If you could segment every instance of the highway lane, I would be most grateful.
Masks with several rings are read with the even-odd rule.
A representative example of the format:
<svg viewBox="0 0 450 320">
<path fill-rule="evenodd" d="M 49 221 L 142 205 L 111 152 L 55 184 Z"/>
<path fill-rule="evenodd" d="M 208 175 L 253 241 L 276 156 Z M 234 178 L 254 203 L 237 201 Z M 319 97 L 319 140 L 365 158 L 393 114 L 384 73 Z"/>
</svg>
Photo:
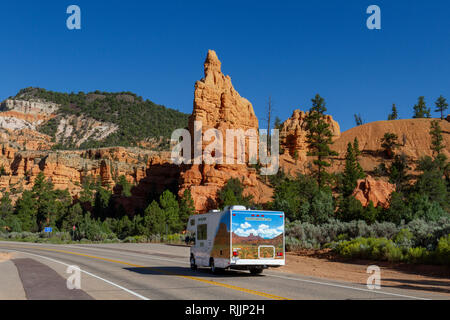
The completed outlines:
<svg viewBox="0 0 450 320">
<path fill-rule="evenodd" d="M 273 269 L 264 271 L 263 275 L 253 276 L 244 271 L 227 271 L 218 275 L 212 275 L 207 268 L 192 272 L 189 268 L 189 248 L 157 244 L 105 244 L 83 245 L 60 245 L 0 242 L 0 252 L 11 252 L 16 259 L 31 258 L 51 268 L 65 279 L 69 276 L 66 272 L 67 266 L 76 265 L 83 271 L 82 275 L 81 288 L 86 294 L 95 299 L 154 299 L 158 300 L 173 299 L 233 300 L 272 299 L 280 300 L 287 299 L 422 299 L 448 299 L 449 296 L 403 289 L 387 288 L 380 290 L 368 290 L 366 286 L 308 277 L 277 271 Z M 4 287 L 0 286 L 1 296 L 5 296 Z"/>
</svg>

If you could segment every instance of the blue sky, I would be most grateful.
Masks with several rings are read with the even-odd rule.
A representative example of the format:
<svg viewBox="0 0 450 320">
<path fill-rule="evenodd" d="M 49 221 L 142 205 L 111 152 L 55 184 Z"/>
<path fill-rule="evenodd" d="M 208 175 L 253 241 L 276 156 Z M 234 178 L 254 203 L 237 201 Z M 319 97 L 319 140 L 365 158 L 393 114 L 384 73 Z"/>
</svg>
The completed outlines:
<svg viewBox="0 0 450 320">
<path fill-rule="evenodd" d="M 401 118 L 409 118 L 418 96 L 424 95 L 428 105 L 434 107 L 434 102 L 440 94 L 450 98 L 450 3 L 444 0 L 422 1 L 367 1 L 361 0 L 331 1 L 235 1 L 165 1 L 111 0 L 105 1 L 59 0 L 55 1 L 3 1 L 0 6 L 0 100 L 5 99 L 24 87 L 36 86 L 59 91 L 132 91 L 150 100 L 188 113 L 192 111 L 194 83 L 203 76 L 203 63 L 208 49 L 215 49 L 222 62 L 223 72 L 230 75 L 238 92 L 251 101 L 262 125 L 265 116 L 267 97 L 272 96 L 276 115 L 285 120 L 296 108 L 307 110 L 314 95 L 319 92 L 326 100 L 328 111 L 340 124 L 343 131 L 354 126 L 353 114 L 359 113 L 366 122 L 386 119 L 393 103 L 397 104 Z M 82 30 L 71 31 L 66 28 L 66 8 L 72 4 L 80 5 L 82 15 Z M 381 30 L 367 30 L 366 25 L 366 7 L 376 3 L 381 9 Z"/>
</svg>

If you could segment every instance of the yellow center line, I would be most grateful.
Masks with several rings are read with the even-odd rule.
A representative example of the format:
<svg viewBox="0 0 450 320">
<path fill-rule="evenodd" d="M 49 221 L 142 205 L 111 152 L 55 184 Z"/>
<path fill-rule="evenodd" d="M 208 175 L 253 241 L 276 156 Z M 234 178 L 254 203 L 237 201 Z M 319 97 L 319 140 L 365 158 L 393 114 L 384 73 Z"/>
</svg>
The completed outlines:
<svg viewBox="0 0 450 320">
<path fill-rule="evenodd" d="M 271 299 L 278 300 L 290 300 L 290 299 L 283 297 L 259 291 L 244 288 L 228 284 L 218 282 L 211 280 L 204 279 L 192 276 L 182 275 L 152 267 L 148 267 L 127 262 L 123 261 L 79 253 L 70 251 L 54 249 L 43 248 L 24 246 L 13 246 L 28 249 L 35 249 L 63 253 L 73 255 L 81 256 L 93 259 L 101 260 L 109 262 L 114 263 L 125 265 L 133 267 L 146 269 L 154 271 L 160 273 L 168 275 L 172 275 L 183 278 L 197 281 L 209 284 L 226 288 L 231 289 L 242 292 L 260 296 Z"/>
</svg>

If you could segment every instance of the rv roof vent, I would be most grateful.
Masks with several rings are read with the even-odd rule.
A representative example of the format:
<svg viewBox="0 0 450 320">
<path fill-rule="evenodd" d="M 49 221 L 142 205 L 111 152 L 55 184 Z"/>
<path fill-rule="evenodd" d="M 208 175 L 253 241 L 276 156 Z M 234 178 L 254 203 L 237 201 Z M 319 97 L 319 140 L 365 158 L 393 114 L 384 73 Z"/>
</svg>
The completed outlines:
<svg viewBox="0 0 450 320">
<path fill-rule="evenodd" d="M 245 206 L 239 205 L 234 205 L 229 209 L 234 210 L 247 210 Z"/>
<path fill-rule="evenodd" d="M 216 213 L 221 211 L 217 209 L 213 209 L 208 212 L 212 213 Z"/>
</svg>

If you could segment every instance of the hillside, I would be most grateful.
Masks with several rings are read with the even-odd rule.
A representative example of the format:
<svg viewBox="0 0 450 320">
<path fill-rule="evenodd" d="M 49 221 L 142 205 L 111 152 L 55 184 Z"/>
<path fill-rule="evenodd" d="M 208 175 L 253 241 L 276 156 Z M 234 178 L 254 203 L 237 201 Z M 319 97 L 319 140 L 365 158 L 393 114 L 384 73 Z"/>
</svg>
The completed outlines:
<svg viewBox="0 0 450 320">
<path fill-rule="evenodd" d="M 406 119 L 387 121 L 380 121 L 369 123 L 355 127 L 344 132 L 341 135 L 334 143 L 332 148 L 340 154 L 335 160 L 332 170 L 337 171 L 343 170 L 345 163 L 344 159 L 346 152 L 348 143 L 353 142 L 355 138 L 358 138 L 361 153 L 360 162 L 364 170 L 368 172 L 372 171 L 384 159 L 381 150 L 381 139 L 387 131 L 397 135 L 400 146 L 395 153 L 399 154 L 404 153 L 410 161 L 411 168 L 415 168 L 415 162 L 424 156 L 431 156 L 432 152 L 430 148 L 431 144 L 431 138 L 429 133 L 431 122 L 437 119 Z M 450 122 L 445 120 L 440 120 L 439 123 L 442 129 L 443 143 L 446 147 L 442 152 L 450 159 Z"/>
<path fill-rule="evenodd" d="M 391 161 L 383 157 L 381 145 L 381 140 L 385 133 L 390 132 L 397 135 L 400 146 L 396 151 L 397 154 L 405 154 L 408 158 L 409 165 L 413 170 L 416 166 L 417 160 L 424 156 L 431 156 L 432 152 L 430 148 L 431 142 L 430 133 L 429 135 L 431 121 L 438 119 L 407 119 L 387 121 L 381 121 L 373 122 L 358 126 L 341 133 L 334 142 L 331 148 L 340 154 L 332 159 L 332 165 L 329 172 L 343 172 L 345 165 L 345 158 L 348 142 L 353 143 L 354 139 L 358 138 L 361 154 L 359 161 L 364 170 L 370 174 L 382 161 L 387 162 Z M 305 143 L 301 143 L 304 139 L 305 132 L 301 130 L 284 133 L 292 135 L 295 139 L 300 141 L 299 145 L 303 148 L 298 160 L 295 160 L 288 151 L 290 146 L 285 141 L 281 140 L 281 146 L 286 152 L 280 156 L 280 166 L 287 173 L 294 176 L 299 172 L 304 173 L 308 171 L 308 163 L 312 158 L 306 156 L 307 147 Z M 443 143 L 446 147 L 442 152 L 450 159 L 450 122 L 446 120 L 440 120 L 439 123 L 442 129 Z"/>
<path fill-rule="evenodd" d="M 131 92 L 111 93 L 97 91 L 89 93 L 66 93 L 54 92 L 39 88 L 27 88 L 19 91 L 17 95 L 1 103 L 0 110 L 0 127 L 15 131 L 26 129 L 39 132 L 49 136 L 53 143 L 53 149 L 83 149 L 116 146 L 137 146 L 141 145 L 150 146 L 155 149 L 167 149 L 168 139 L 174 129 L 187 127 L 188 115 L 141 98 Z"/>
</svg>

